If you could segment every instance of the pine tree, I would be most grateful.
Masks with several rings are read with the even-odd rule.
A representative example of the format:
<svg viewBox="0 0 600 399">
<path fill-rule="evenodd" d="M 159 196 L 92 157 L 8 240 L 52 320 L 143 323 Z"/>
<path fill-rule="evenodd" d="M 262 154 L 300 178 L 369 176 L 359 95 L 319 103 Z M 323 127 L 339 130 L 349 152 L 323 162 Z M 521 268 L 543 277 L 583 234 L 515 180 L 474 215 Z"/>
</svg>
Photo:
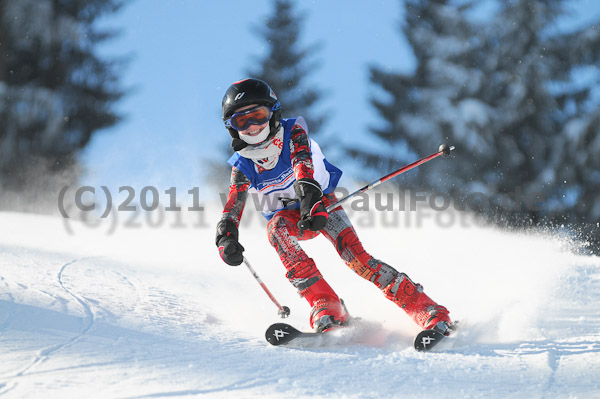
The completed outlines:
<svg viewBox="0 0 600 399">
<path fill-rule="evenodd" d="M 503 213 L 506 218 L 540 224 L 550 221 L 568 221 L 575 224 L 584 224 L 593 213 L 596 182 L 589 179 L 590 173 L 598 167 L 593 146 L 581 144 L 592 142 L 593 133 L 600 131 L 593 121 L 598 118 L 599 99 L 591 94 L 599 89 L 598 81 L 581 84 L 577 71 L 596 67 L 600 61 L 600 34 L 594 27 L 581 27 L 571 32 L 558 31 L 555 27 L 558 18 L 567 14 L 569 1 L 547 0 L 500 2 L 500 10 L 487 34 L 485 51 L 487 62 L 485 69 L 486 83 L 481 99 L 496 111 L 493 123 L 488 128 L 493 134 L 493 145 L 498 150 L 497 163 L 483 175 L 500 193 L 520 191 L 522 206 Z M 600 215 L 600 208 L 595 208 L 596 221 Z M 575 144 L 577 136 L 584 141 Z M 574 199 L 575 193 L 580 193 L 579 198 Z"/>
<path fill-rule="evenodd" d="M 350 155 L 363 160 L 367 166 L 378 168 L 381 172 L 393 170 L 420 157 L 434 152 L 441 143 L 455 144 L 462 156 L 472 152 L 483 151 L 486 143 L 478 135 L 478 126 L 483 123 L 489 110 L 476 96 L 481 89 L 483 74 L 477 67 L 478 62 L 476 49 L 480 44 L 473 39 L 478 29 L 468 21 L 465 15 L 469 8 L 468 3 L 458 7 L 445 0 L 427 1 L 409 0 L 405 2 L 406 16 L 401 29 L 413 49 L 416 60 L 416 68 L 413 74 L 401 74 L 387 71 L 372 65 L 369 78 L 381 94 L 370 100 L 379 115 L 381 127 L 372 128 L 371 132 L 381 141 L 383 151 L 368 153 L 359 148 L 349 148 Z M 464 184 L 463 177 L 469 176 L 473 159 L 468 160 L 463 162 L 461 170 L 456 170 L 456 162 L 452 166 L 452 173 L 447 172 L 448 163 L 433 163 L 404 176 L 402 182 L 406 187 L 459 192 Z M 466 147 L 459 147 L 459 141 L 467 143 Z"/>
<path fill-rule="evenodd" d="M 546 86 L 557 74 L 553 59 L 546 52 L 546 30 L 561 13 L 562 1 L 519 1 L 501 3 L 501 9 L 491 25 L 486 44 L 487 63 L 484 68 L 487 79 L 481 98 L 496 111 L 492 122 L 487 128 L 492 134 L 492 144 L 496 150 L 495 162 L 487 163 L 483 169 L 489 185 L 495 191 L 501 193 L 517 192 L 518 200 L 529 198 L 546 198 L 551 194 L 554 177 L 549 166 L 555 154 L 554 144 L 560 132 L 560 126 L 555 117 L 557 102 Z M 513 217 L 537 223 L 542 210 L 533 209 L 524 202 L 510 210 Z"/>
<path fill-rule="evenodd" d="M 294 2 L 290 0 L 273 0 L 273 8 L 271 14 L 265 18 L 265 23 L 257 28 L 258 33 L 264 40 L 268 47 L 265 55 L 249 71 L 250 76 L 263 80 L 273 88 L 282 103 L 282 113 L 284 117 L 304 116 L 308 123 L 311 136 L 319 133 L 326 122 L 324 114 L 315 112 L 314 107 L 322 97 L 321 91 L 312 86 L 305 83 L 306 79 L 317 65 L 310 59 L 317 49 L 315 45 L 304 48 L 300 47 L 301 30 L 304 17 L 294 10 Z"/>
<path fill-rule="evenodd" d="M 561 218 L 579 222 L 600 216 L 600 207 L 592 199 L 600 182 L 597 157 L 592 151 L 599 151 L 598 120 L 598 80 L 583 84 L 574 78 L 582 68 L 593 69 L 600 61 L 598 24 L 567 33 L 554 29 L 557 19 L 565 14 L 567 1 L 553 0 L 517 0 L 498 3 L 498 10 L 491 20 L 481 22 L 468 17 L 470 3 L 439 0 L 422 1 L 410 0 L 406 2 L 406 21 L 402 29 L 414 51 L 417 65 L 415 74 L 395 74 L 371 67 L 371 80 L 387 95 L 374 98 L 372 102 L 385 124 L 372 132 L 387 143 L 390 150 L 377 154 L 368 154 L 353 148 L 350 153 L 374 165 L 384 162 L 390 169 L 416 156 L 430 153 L 441 142 L 456 145 L 456 158 L 450 163 L 440 162 L 425 167 L 403 181 L 409 187 L 419 187 L 451 193 L 455 200 L 463 201 L 475 192 L 483 192 L 488 202 L 479 210 L 511 223 L 536 223 Z"/>
<path fill-rule="evenodd" d="M 554 62 L 557 73 L 552 86 L 558 109 L 555 117 L 559 121 L 561 133 L 554 145 L 561 150 L 554 159 L 555 183 L 555 194 L 547 200 L 551 219 L 558 224 L 566 223 L 580 225 L 587 238 L 595 242 L 596 251 L 600 246 L 600 203 L 597 199 L 600 188 L 600 160 L 597 154 L 600 154 L 600 69 L 600 21 L 596 21 L 560 35 L 550 37 L 547 42 L 547 52 Z"/>
<path fill-rule="evenodd" d="M 117 11 L 122 4 L 121 0 L 74 0 L 64 1 L 42 0 L 0 0 L 0 184 L 4 207 L 9 206 L 6 194 L 12 191 L 20 201 L 33 191 L 54 190 L 52 183 L 68 174 L 71 180 L 77 177 L 77 155 L 89 142 L 93 134 L 116 123 L 119 118 L 112 106 L 124 93 L 118 86 L 117 61 L 102 60 L 95 51 L 98 44 L 114 36 L 114 32 L 100 31 L 94 23 L 99 16 Z M 53 192 L 40 194 L 55 197 Z"/>
<path fill-rule="evenodd" d="M 267 46 L 267 52 L 261 59 L 257 59 L 248 70 L 249 77 L 260 79 L 268 83 L 276 93 L 282 105 L 282 117 L 289 117 L 302 116 L 307 120 L 310 135 L 319 134 L 326 122 L 326 117 L 322 114 L 315 112 L 314 107 L 322 97 L 321 91 L 305 84 L 305 80 L 315 68 L 315 63 L 310 60 L 317 47 L 313 46 L 302 49 L 299 44 L 304 17 L 298 14 L 294 9 L 294 3 L 290 0 L 273 0 L 273 8 L 270 15 L 266 17 L 264 23 L 257 28 L 257 32 L 264 40 Z M 220 161 L 210 161 L 209 166 L 210 171 L 206 176 L 208 184 L 222 190 L 230 175 L 231 169 L 227 164 Z M 231 148 L 228 140 L 223 149 L 224 153 L 231 154 Z M 326 144 L 321 142 L 322 147 L 326 149 Z"/>
</svg>

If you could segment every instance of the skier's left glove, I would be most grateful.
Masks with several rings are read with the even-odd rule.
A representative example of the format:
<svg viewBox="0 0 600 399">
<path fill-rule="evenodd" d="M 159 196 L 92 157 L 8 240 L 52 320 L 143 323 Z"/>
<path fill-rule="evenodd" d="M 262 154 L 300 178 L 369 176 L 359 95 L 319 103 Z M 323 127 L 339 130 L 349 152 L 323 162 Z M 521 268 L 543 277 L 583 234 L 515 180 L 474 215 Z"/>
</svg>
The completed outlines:
<svg viewBox="0 0 600 399">
<path fill-rule="evenodd" d="M 300 214 L 301 218 L 298 222 L 297 225 L 300 230 L 304 230 L 321 231 L 325 226 L 328 219 L 328 214 L 322 201 L 323 193 L 319 183 L 315 180 L 310 178 L 303 178 L 296 181 L 293 186 L 296 194 L 300 201 Z"/>
<path fill-rule="evenodd" d="M 223 219 L 217 224 L 216 243 L 220 255 L 224 262 L 232 266 L 239 266 L 243 261 L 243 254 L 244 248 L 238 241 L 238 235 L 239 237 L 238 229 L 234 222 L 228 219 Z"/>
</svg>

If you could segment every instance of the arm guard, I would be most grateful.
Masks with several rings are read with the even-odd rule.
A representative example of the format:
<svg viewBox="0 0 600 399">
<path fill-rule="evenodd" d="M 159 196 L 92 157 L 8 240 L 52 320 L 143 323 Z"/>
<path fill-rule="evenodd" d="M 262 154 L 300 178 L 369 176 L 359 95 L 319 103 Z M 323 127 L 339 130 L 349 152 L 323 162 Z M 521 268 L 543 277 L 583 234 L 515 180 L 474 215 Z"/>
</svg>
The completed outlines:
<svg viewBox="0 0 600 399">
<path fill-rule="evenodd" d="M 314 172 L 312 157 L 310 150 L 309 138 L 307 133 L 302 126 L 297 124 L 293 126 L 291 134 L 291 159 L 295 177 L 298 180 L 306 178 L 312 179 Z"/>
<path fill-rule="evenodd" d="M 225 220 L 226 219 L 231 221 L 238 227 L 243 213 L 244 207 L 248 194 L 248 190 L 250 186 L 250 180 L 238 169 L 233 166 L 227 201 L 224 208 L 221 220 Z"/>
</svg>

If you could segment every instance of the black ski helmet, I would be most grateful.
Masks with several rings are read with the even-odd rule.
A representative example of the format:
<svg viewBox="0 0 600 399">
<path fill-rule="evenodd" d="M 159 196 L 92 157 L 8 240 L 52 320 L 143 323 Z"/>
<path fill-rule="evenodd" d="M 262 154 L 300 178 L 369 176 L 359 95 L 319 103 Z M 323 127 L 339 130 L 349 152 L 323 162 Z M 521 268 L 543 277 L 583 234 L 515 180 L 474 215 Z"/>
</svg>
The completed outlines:
<svg viewBox="0 0 600 399">
<path fill-rule="evenodd" d="M 281 125 L 281 111 L 279 101 L 275 93 L 267 83 L 261 80 L 253 78 L 248 78 L 233 83 L 227 90 L 222 101 L 222 107 L 223 121 L 226 121 L 235 111 L 241 107 L 253 104 L 265 105 L 274 110 L 269 123 L 270 129 L 270 133 L 266 140 L 272 138 L 277 132 Z M 228 131 L 232 138 L 231 146 L 236 152 L 244 148 L 249 144 L 240 139 L 238 132 L 233 128 L 229 126 Z"/>
</svg>

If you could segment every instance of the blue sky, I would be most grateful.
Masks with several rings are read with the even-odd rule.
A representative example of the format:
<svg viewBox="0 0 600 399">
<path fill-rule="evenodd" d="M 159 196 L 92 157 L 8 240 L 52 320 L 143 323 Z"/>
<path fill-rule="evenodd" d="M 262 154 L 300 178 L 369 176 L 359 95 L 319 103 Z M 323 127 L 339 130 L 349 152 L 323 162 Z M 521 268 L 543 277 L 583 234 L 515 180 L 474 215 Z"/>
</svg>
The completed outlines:
<svg viewBox="0 0 600 399">
<path fill-rule="evenodd" d="M 115 56 L 131 54 L 133 58 L 122 74 L 122 83 L 133 90 L 116 108 L 127 117 L 119 124 L 96 135 L 82 157 L 87 171 L 81 184 L 106 185 L 112 188 L 127 185 L 139 188 L 152 185 L 162 189 L 174 186 L 183 191 L 203 186 L 209 159 L 226 161 L 222 149 L 229 137 L 222 124 L 220 105 L 224 92 L 231 83 L 246 76 L 245 72 L 265 50 L 265 46 L 253 29 L 262 24 L 271 11 L 271 0 L 230 1 L 158 0 L 134 0 L 116 15 L 107 17 L 102 24 L 123 30 L 118 38 L 101 46 L 102 55 Z M 415 64 L 410 48 L 398 32 L 403 10 L 398 0 L 345 1 L 340 0 L 297 2 L 296 10 L 306 15 L 301 40 L 303 46 L 318 43 L 322 46 L 312 59 L 321 64 L 308 79 L 327 94 L 320 106 L 332 112 L 324 134 L 346 143 L 353 141 L 368 144 L 364 134 L 375 121 L 376 114 L 367 101 L 374 90 L 368 83 L 368 65 L 373 64 L 396 71 L 411 71 Z M 578 0 L 575 9 L 578 22 L 600 17 L 600 1 Z M 346 172 L 341 184 L 352 189 L 353 170 L 339 151 L 331 151 L 325 155 Z M 214 194 L 202 188 L 202 200 L 211 200 Z M 572 24 L 572 20 L 564 21 L 565 26 Z M 229 182 L 223 181 L 223 191 Z"/>
</svg>

